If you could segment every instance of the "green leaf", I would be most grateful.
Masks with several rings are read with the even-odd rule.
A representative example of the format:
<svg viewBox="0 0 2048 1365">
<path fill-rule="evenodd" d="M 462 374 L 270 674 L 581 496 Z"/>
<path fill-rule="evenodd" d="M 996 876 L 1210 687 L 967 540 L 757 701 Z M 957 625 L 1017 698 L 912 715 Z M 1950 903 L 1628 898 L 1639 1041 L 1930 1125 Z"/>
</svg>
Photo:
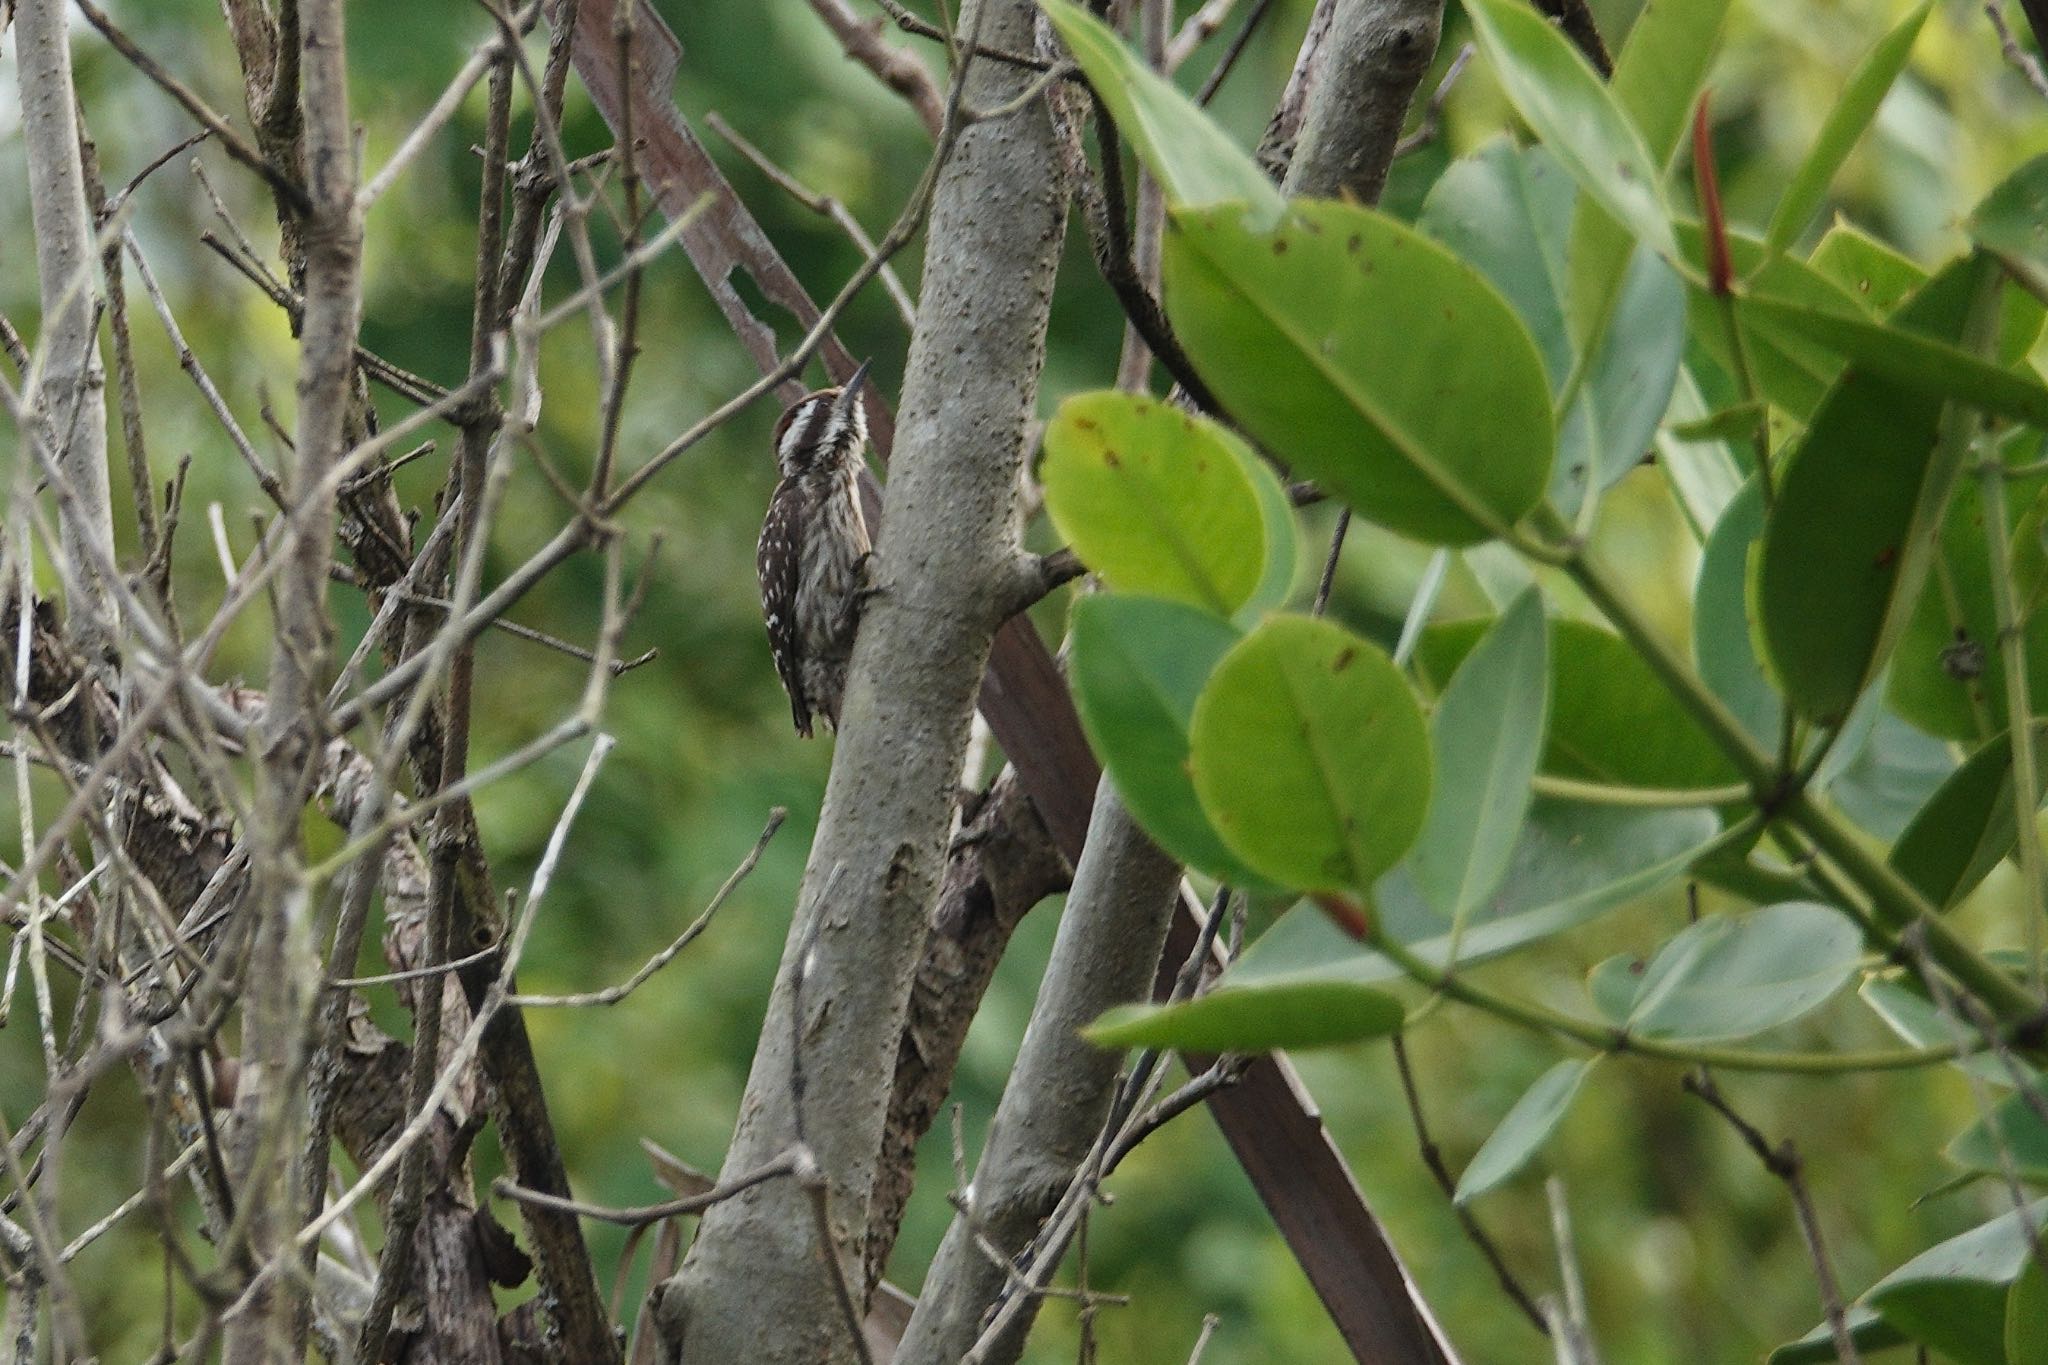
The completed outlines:
<svg viewBox="0 0 2048 1365">
<path fill-rule="evenodd" d="M 1682 875 L 1716 839 L 1717 818 L 1706 810 L 1651 810 L 1586 806 L 1539 798 L 1533 805 L 1501 889 L 1478 910 L 1456 944 L 1457 962 L 1464 967 L 1527 947 L 1657 891 Z M 1231 969 L 1226 980 L 1341 979 L 1367 983 L 1399 978 L 1403 971 L 1381 955 L 1345 937 L 1322 915 L 1289 913 L 1257 940 Z M 1427 962 L 1441 968 L 1451 963 L 1451 923 L 1430 909 L 1403 868 L 1382 878 L 1372 891 L 1378 927 Z"/>
<path fill-rule="evenodd" d="M 2048 1204 L 2044 1199 L 2023 1210 L 2014 1209 L 1920 1254 L 1873 1286 L 1863 1297 L 1893 1328 L 1964 1365 L 2004 1365 L 2003 1327 L 2007 1290 L 2029 1263 L 2028 1227 L 2038 1227 Z"/>
<path fill-rule="evenodd" d="M 1545 147 L 1518 148 L 1510 138 L 1500 136 L 1452 164 L 1429 192 L 1416 226 L 1477 269 L 1500 293 L 1526 325 L 1543 358 L 1553 395 L 1561 392 L 1573 366 L 1574 347 L 1565 318 L 1566 238 L 1577 193 L 1574 183 Z"/>
<path fill-rule="evenodd" d="M 1551 624 L 1552 696 L 1549 736 L 1541 766 L 1546 774 L 1624 786 L 1683 788 L 1729 785 L 1741 779 L 1724 754 L 1656 678 L 1639 654 L 1620 638 L 1585 621 L 1557 620 Z M 1482 620 L 1442 623 L 1424 632 L 1416 656 L 1418 674 L 1428 683 L 1442 685 L 1487 627 Z"/>
<path fill-rule="evenodd" d="M 1862 950 L 1862 932 L 1845 915 L 1825 905 L 1795 902 L 1762 908 L 1741 916 L 1715 915 L 1688 926 L 1656 953 L 1643 973 L 1628 1020 L 1630 1033 L 1699 1042 L 1745 1038 L 1797 1019 L 1823 1004 L 1851 978 Z"/>
<path fill-rule="evenodd" d="M 1828 230 L 1809 258 L 1811 266 L 1881 316 L 1889 314 L 1927 279 L 1927 272 L 1913 260 L 1847 222 L 1837 222 Z"/>
<path fill-rule="evenodd" d="M 1916 983 L 1909 985 L 1880 977 L 1870 977 L 1858 988 L 1861 999 L 1895 1034 L 1914 1047 L 1923 1048 L 1952 1045 L 1972 1035 L 1970 1029 L 1942 1013 Z M 1961 1057 L 1950 1063 L 1981 1081 L 2004 1088 L 2013 1086 L 2013 1079 L 2004 1062 L 1987 1049 Z"/>
<path fill-rule="evenodd" d="M 1125 46 L 1106 25 L 1069 0 L 1040 0 L 1040 5 L 1125 136 L 1173 204 L 1199 206 L 1234 200 L 1250 206 L 1263 223 L 1277 218 L 1285 201 L 1253 158 L 1235 144 L 1197 104 Z"/>
<path fill-rule="evenodd" d="M 1729 0 L 1687 0 L 1687 4 L 1645 4 L 1633 21 L 1616 62 L 1610 87 L 1617 103 L 1641 133 L 1654 163 L 1668 164 L 1683 140 L 1695 102 L 1717 50 L 1720 31 L 1730 6 Z"/>
<path fill-rule="evenodd" d="M 1586 985 L 1589 999 L 1603 1018 L 1618 1026 L 1626 1023 L 1647 965 L 1643 958 L 1633 953 L 1620 953 L 1602 960 L 1588 973 Z"/>
<path fill-rule="evenodd" d="M 1752 478 L 1727 506 L 1706 541 L 1695 585 L 1693 620 L 1694 655 L 1701 679 L 1761 745 L 1777 745 L 1783 704 L 1759 659 L 1752 640 L 1748 590 L 1749 565 L 1765 522 L 1760 482 Z"/>
<path fill-rule="evenodd" d="M 1697 537 L 1702 538 L 1717 522 L 1745 478 L 1731 451 L 1727 439 L 1688 436 L 1668 425 L 1657 433 L 1655 440 L 1659 468 L 1664 472 L 1678 503 Z M 1707 417 L 1709 408 L 1690 370 L 1681 368 L 1666 419 L 1680 425 Z"/>
<path fill-rule="evenodd" d="M 1954 495 L 1935 553 L 1936 564 L 1908 620 L 1890 668 L 1887 699 L 1900 714 L 1929 733 L 1974 744 L 2007 726 L 2008 708 L 2004 671 L 1992 646 L 1999 636 L 1979 480 L 1964 479 Z M 2048 523 L 2048 488 L 2038 476 L 2007 480 L 2016 597 L 2023 602 L 2037 602 L 2048 574 L 2041 534 Z M 2048 711 L 2048 636 L 2037 608 L 2029 617 L 2025 635 L 2031 703 L 2036 712 Z M 2002 452 L 2007 461 L 2030 458 L 2039 448 L 2039 437 L 2022 431 Z"/>
<path fill-rule="evenodd" d="M 1683 4 L 1650 4 L 1640 8 L 1619 54 L 1609 86 L 1618 105 L 1639 130 L 1654 165 L 1668 168 L 1682 140 L 1708 69 L 1719 48 L 1719 36 L 1729 5 L 1727 0 L 1690 0 Z M 1584 338 L 1606 308 L 1631 258 L 1629 233 L 1595 201 L 1582 201 L 1570 232 L 1570 310 L 1574 336 Z"/>
<path fill-rule="evenodd" d="M 1404 1020 L 1404 1008 L 1395 997 L 1367 987 L 1341 982 L 1306 982 L 1242 987 L 1222 986 L 1188 1002 L 1164 1006 L 1136 1005 L 1112 1008 L 1083 1034 L 1102 1047 L 1158 1047 L 1205 1053 L 1233 1052 L 1254 1053 L 1333 1046 L 1380 1037 L 1398 1031 Z"/>
<path fill-rule="evenodd" d="M 1795 709 L 1824 725 L 1840 725 L 1895 643 L 1926 573 L 1935 536 L 1960 470 L 1961 448 L 1936 453 L 1944 406 L 1941 398 L 1860 367 L 1845 372 L 1816 411 L 1803 441 L 1780 468 L 1775 509 L 1764 534 L 1756 584 L 1763 639 L 1775 675 Z M 1953 337 L 1963 334 L 1987 267 L 1973 260 L 1958 263 L 1924 286 L 1898 313 L 1902 323 Z"/>
<path fill-rule="evenodd" d="M 1523 1169 L 1553 1134 L 1593 1065 L 1593 1059 L 1569 1059 L 1555 1064 L 1524 1092 L 1472 1159 L 1459 1179 L 1453 1198 L 1460 1206 L 1502 1184 Z"/>
<path fill-rule="evenodd" d="M 2005 1350 L 2007 1365 L 2048 1365 L 2048 1273 L 2037 1259 L 2030 1261 L 2009 1290 L 2005 1321 Z"/>
<path fill-rule="evenodd" d="M 1662 169 L 1610 91 L 1562 32 L 1531 8 L 1511 0 L 1470 0 L 1467 9 L 1479 44 L 1511 102 L 1588 194 L 1644 244 L 1673 262 L 1679 257 L 1661 187 Z"/>
<path fill-rule="evenodd" d="M 1266 566 L 1265 530 L 1259 496 L 1247 471 L 1251 457 L 1237 437 L 1215 423 L 1148 396 L 1102 391 L 1076 395 L 1063 403 L 1045 431 L 1042 473 L 1048 512 L 1059 532 L 1088 566 L 1116 589 L 1182 601 L 1226 618 L 1250 600 Z"/>
<path fill-rule="evenodd" d="M 1880 104 L 1904 68 L 1913 45 L 1931 9 L 1933 0 L 1924 0 L 1869 51 L 1849 79 L 1809 151 L 1781 197 L 1765 237 L 1772 250 L 1783 250 L 1802 232 L 1818 210 L 1832 180 L 1877 113 Z"/>
<path fill-rule="evenodd" d="M 1949 1142 L 1944 1149 L 1944 1157 L 1965 1170 L 2003 1176 L 2006 1170 L 2005 1159 L 2009 1156 L 2013 1171 L 2020 1180 L 2036 1183 L 2048 1182 L 2048 1122 L 2043 1121 L 2035 1106 L 2041 1102 L 2039 1096 L 2016 1090 Z"/>
<path fill-rule="evenodd" d="M 1431 191 L 1418 226 L 1480 270 L 1525 321 L 1544 358 L 1553 398 L 1561 397 L 1575 369 L 1573 344 L 1565 321 L 1565 245 L 1577 192 L 1548 151 L 1540 147 L 1518 150 L 1502 139 L 1453 165 Z M 1649 445 L 1668 404 L 1684 345 L 1686 297 L 1682 283 L 1654 253 L 1639 248 L 1628 263 L 1613 313 L 1586 368 L 1561 427 L 1559 454 L 1551 481 L 1551 495 L 1567 515 L 1575 515 L 1589 489 L 1604 489 L 1634 468 Z"/>
<path fill-rule="evenodd" d="M 1965 225 L 1974 240 L 1993 253 L 2037 296 L 2048 296 L 2048 233 L 2044 233 L 2044 224 L 2048 224 L 2048 154 L 2028 160 L 1981 201 Z"/>
<path fill-rule="evenodd" d="M 1542 748 L 1548 704 L 1549 667 L 1544 606 L 1540 592 L 1532 588 L 1524 592 L 1462 663 L 1444 694 L 1431 724 L 1435 775 L 1428 814 L 1413 854 L 1414 877 L 1426 901 L 1458 925 L 1501 884 L 1532 799 L 1531 784 Z"/>
<path fill-rule="evenodd" d="M 1269 464 L 1233 436 L 1227 447 L 1240 457 L 1258 500 L 1265 552 L 1261 574 L 1249 597 L 1232 619 L 1243 629 L 1254 628 L 1268 613 L 1285 605 L 1292 594 L 1299 570 L 1299 532 L 1295 510 L 1286 490 Z"/>
<path fill-rule="evenodd" d="M 1256 871 L 1284 885 L 1300 889 L 1364 889 L 1413 845 L 1427 809 L 1431 764 L 1426 726 L 1407 682 L 1377 647 L 1328 622 L 1301 616 L 1278 616 L 1260 626 L 1223 656 L 1196 703 L 1191 732 L 1191 770 L 1201 805 L 1227 846 Z"/>
<path fill-rule="evenodd" d="M 1541 359 L 1514 312 L 1472 268 L 1414 231 L 1374 211 L 1338 203 L 1302 201 L 1270 232 L 1249 227 L 1238 209 L 1174 211 L 1164 247 L 1165 306 L 1195 366 L 1231 415 L 1258 443 L 1380 524 L 1430 543 L 1466 545 L 1498 535 L 1538 504 L 1548 480 L 1554 424 Z"/>
<path fill-rule="evenodd" d="M 1203 873 L 1237 885 L 1268 885 L 1229 851 L 1204 817 L 1188 773 L 1189 729 L 1198 695 L 1217 663 L 1240 637 L 1232 626 L 1199 609 L 1156 598 L 1099 594 L 1077 600 L 1072 613 L 1071 679 L 1084 728 L 1127 808 L 1164 850 Z"/>
<path fill-rule="evenodd" d="M 1899 837 L 1889 857 L 1890 864 L 1937 907 L 1948 908 L 1963 900 L 2012 850 L 2017 840 L 2010 734 L 2000 734 L 1976 751 L 1939 787 Z M 2048 734 L 2048 722 L 2036 722 L 2036 759 L 2047 756 L 2040 739 Z"/>
<path fill-rule="evenodd" d="M 1827 347 L 1759 313 L 1737 309 L 1737 319 L 1750 369 L 1762 397 L 1800 422 L 1807 420 L 1846 365 L 1841 356 Z M 1732 262 L 1747 292 L 1798 302 L 1855 316 L 1869 311 L 1862 302 L 1828 277 L 1795 255 L 1770 253 L 1759 237 L 1738 231 L 1728 233 Z M 1727 375 L 1736 372 L 1719 306 L 1702 287 L 1690 288 L 1692 339 Z M 1678 227 L 1682 248 L 1693 256 L 1703 250 L 1699 225 L 1688 222 Z"/>
<path fill-rule="evenodd" d="M 1839 1359 L 1832 1326 L 1825 1319 L 1804 1337 L 1776 1348 L 1768 1358 L 1767 1365 L 1814 1365 Z M 1870 1352 L 1905 1344 L 1908 1338 L 1880 1318 L 1875 1311 L 1862 1304 L 1851 1304 L 1846 1307 L 1845 1317 L 1853 1343 L 1860 1352 Z"/>
<path fill-rule="evenodd" d="M 1783 301 L 1759 294 L 1742 299 L 1737 308 L 1799 333 L 1836 351 L 1866 374 L 1930 397 L 1954 399 L 1992 414 L 2039 427 L 2048 426 L 2048 386 L 2031 373 L 2009 369 L 1929 335 L 1800 303 Z"/>
</svg>

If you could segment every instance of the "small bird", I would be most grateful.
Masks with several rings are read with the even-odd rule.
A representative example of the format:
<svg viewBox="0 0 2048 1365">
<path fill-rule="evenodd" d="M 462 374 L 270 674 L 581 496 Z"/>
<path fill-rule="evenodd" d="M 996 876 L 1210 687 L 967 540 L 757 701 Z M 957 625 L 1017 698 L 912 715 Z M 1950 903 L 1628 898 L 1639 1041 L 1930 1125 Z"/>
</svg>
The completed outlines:
<svg viewBox="0 0 2048 1365">
<path fill-rule="evenodd" d="M 789 697 L 797 734 L 810 738 L 815 716 L 836 730 L 851 649 L 867 601 L 874 591 L 870 581 L 872 541 L 856 488 L 868 436 L 860 393 L 870 365 L 864 360 L 845 385 L 811 392 L 786 409 L 775 428 L 774 443 L 781 477 L 772 495 L 757 546 L 757 567 L 766 626 L 777 671 Z"/>
</svg>

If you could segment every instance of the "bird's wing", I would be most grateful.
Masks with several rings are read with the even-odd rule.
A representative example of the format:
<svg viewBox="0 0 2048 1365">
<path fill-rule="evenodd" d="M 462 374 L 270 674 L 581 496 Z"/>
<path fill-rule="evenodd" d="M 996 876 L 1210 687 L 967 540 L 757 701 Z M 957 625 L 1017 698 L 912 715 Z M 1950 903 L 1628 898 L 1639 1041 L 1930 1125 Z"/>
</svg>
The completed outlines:
<svg viewBox="0 0 2048 1365">
<path fill-rule="evenodd" d="M 763 612 L 777 669 L 790 700 L 795 727 L 806 738 L 812 734 L 810 707 L 806 700 L 798 657 L 797 590 L 805 529 L 803 503 L 795 483 L 786 480 L 778 484 L 768 509 L 757 548 L 757 566 Z"/>
</svg>

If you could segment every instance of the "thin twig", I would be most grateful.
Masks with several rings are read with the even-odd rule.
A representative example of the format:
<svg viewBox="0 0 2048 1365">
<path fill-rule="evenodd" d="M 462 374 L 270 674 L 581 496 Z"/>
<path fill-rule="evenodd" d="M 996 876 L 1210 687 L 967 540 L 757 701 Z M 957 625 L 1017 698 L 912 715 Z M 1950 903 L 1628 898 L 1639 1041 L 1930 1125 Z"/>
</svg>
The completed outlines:
<svg viewBox="0 0 2048 1365">
<path fill-rule="evenodd" d="M 509 1002 L 526 1008 L 553 1007 L 609 1006 L 623 1000 L 671 961 L 702 932 L 737 887 L 754 869 L 767 846 L 786 818 L 786 808 L 777 807 L 772 810 L 765 826 L 751 850 L 720 887 L 703 911 L 673 942 L 652 957 L 626 982 L 595 992 L 581 994 L 546 996 L 514 995 Z"/>
</svg>

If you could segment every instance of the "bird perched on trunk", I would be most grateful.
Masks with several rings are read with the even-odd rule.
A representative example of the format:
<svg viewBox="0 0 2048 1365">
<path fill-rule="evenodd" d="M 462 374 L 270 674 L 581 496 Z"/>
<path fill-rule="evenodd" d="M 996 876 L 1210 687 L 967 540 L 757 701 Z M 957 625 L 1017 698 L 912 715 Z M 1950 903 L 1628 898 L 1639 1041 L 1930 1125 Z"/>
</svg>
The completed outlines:
<svg viewBox="0 0 2048 1365">
<path fill-rule="evenodd" d="M 836 730 L 851 650 L 863 610 L 870 595 L 871 536 L 859 500 L 857 481 L 863 462 L 868 430 L 860 397 L 869 362 L 863 362 L 844 386 L 812 391 L 785 410 L 773 434 L 780 477 L 771 499 L 757 547 L 757 566 L 764 614 L 776 668 L 789 697 L 797 733 L 809 738 L 815 716 Z"/>
</svg>

